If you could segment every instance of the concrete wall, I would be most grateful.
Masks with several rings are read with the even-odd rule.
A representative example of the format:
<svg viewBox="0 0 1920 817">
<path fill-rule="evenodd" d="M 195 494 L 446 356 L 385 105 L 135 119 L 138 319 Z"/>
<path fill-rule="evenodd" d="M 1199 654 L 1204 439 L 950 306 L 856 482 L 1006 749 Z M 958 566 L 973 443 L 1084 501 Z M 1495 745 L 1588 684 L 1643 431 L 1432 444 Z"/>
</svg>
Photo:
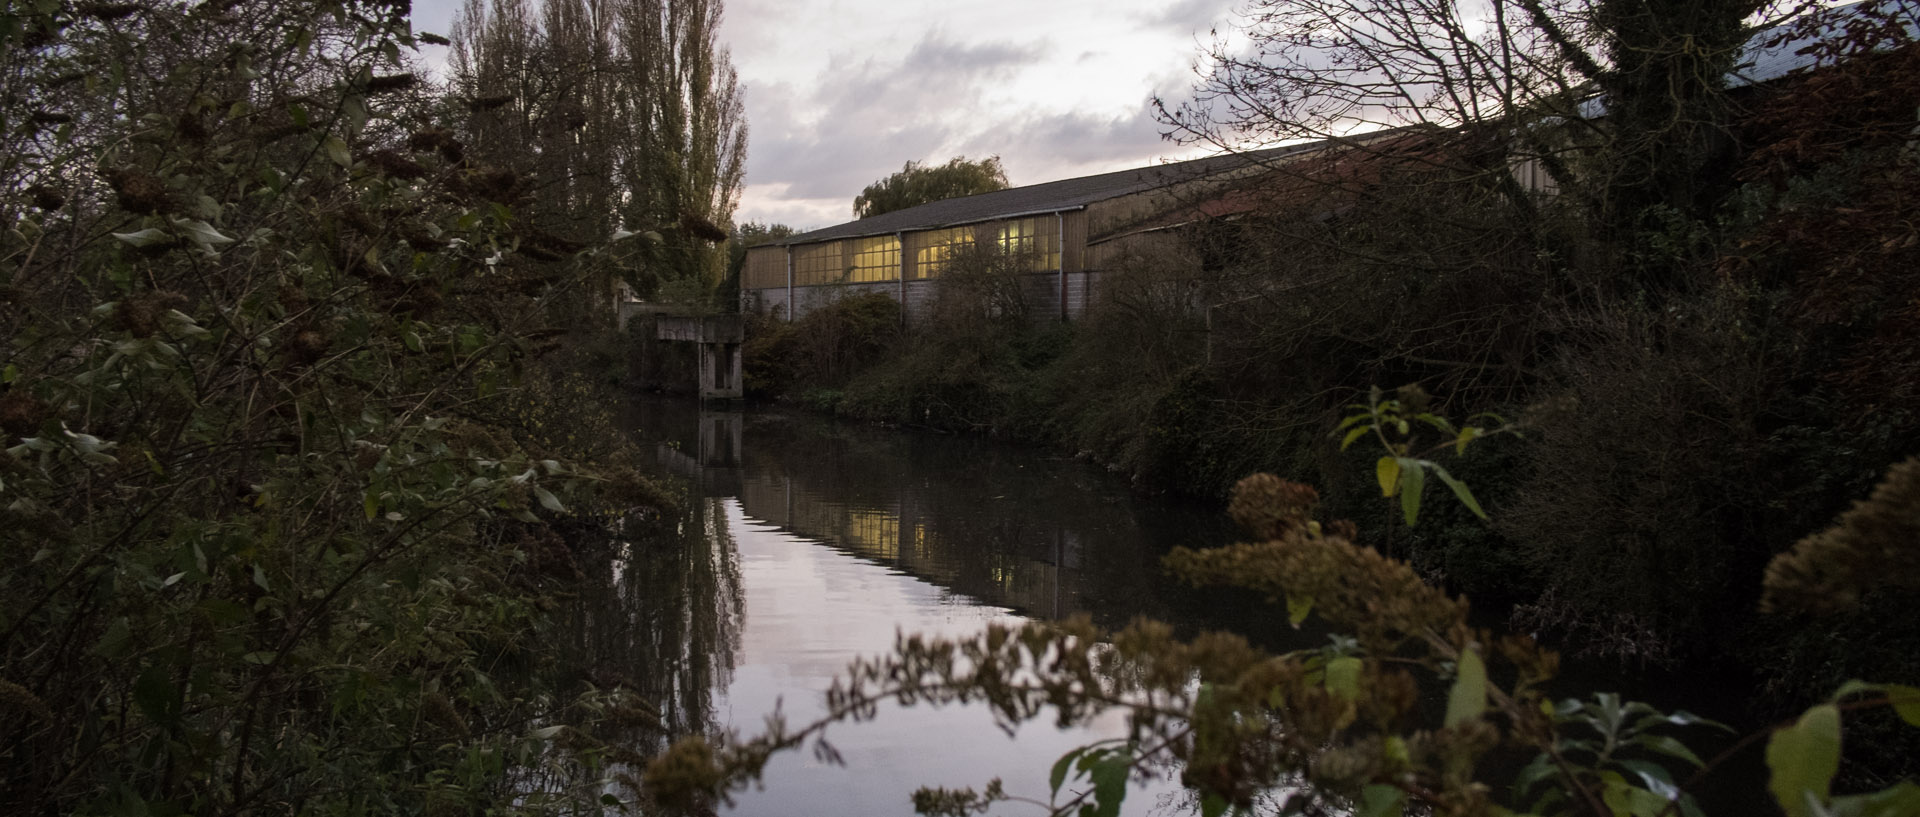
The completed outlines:
<svg viewBox="0 0 1920 817">
<path fill-rule="evenodd" d="M 903 304 L 903 320 L 912 327 L 925 319 L 938 293 L 939 279 L 923 279 L 914 281 L 800 286 L 792 287 L 794 305 L 789 305 L 787 287 L 742 291 L 742 312 L 793 318 L 798 318 L 842 298 L 867 293 L 882 293 Z M 1021 297 L 1035 320 L 1059 320 L 1062 316 L 1062 274 L 1056 271 L 1021 274 L 1020 283 Z M 1065 317 L 1069 320 L 1079 319 L 1091 302 L 1099 275 L 1097 271 L 1082 270 L 1065 272 Z"/>
</svg>

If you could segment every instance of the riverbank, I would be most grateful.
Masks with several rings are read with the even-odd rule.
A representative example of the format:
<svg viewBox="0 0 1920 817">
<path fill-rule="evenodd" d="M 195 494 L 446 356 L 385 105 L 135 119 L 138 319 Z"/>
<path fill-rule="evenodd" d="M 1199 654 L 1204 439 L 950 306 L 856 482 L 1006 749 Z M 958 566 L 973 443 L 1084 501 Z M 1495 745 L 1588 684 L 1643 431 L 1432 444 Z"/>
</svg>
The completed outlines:
<svg viewBox="0 0 1920 817">
<path fill-rule="evenodd" d="M 1774 553 L 1823 526 L 1879 476 L 1863 464 L 1891 457 L 1906 437 L 1801 412 L 1767 438 L 1737 435 L 1705 409 L 1728 397 L 1697 391 L 1695 404 L 1671 394 L 1649 405 L 1636 397 L 1727 374 L 1701 344 L 1762 304 L 1702 298 L 1696 315 L 1721 315 L 1676 336 L 1667 360 L 1587 360 L 1602 372 L 1570 370 L 1556 381 L 1500 391 L 1468 391 L 1436 396 L 1434 411 L 1458 419 L 1477 411 L 1495 411 L 1522 422 L 1521 434 L 1478 442 L 1466 456 L 1436 455 L 1472 491 L 1493 520 L 1485 523 L 1433 486 L 1413 528 L 1398 522 L 1398 504 L 1382 499 L 1372 471 L 1380 452 L 1365 441 L 1343 452 L 1331 433 L 1362 391 L 1332 385 L 1353 368 L 1297 362 L 1262 370 L 1247 358 L 1223 357 L 1188 317 L 1161 327 L 1109 309 L 1071 326 L 997 322 L 900 331 L 895 307 L 884 298 L 849 298 L 792 323 L 762 322 L 748 334 L 748 384 L 755 396 L 859 421 L 1008 440 L 1098 462 L 1143 492 L 1184 494 L 1216 502 L 1241 475 L 1263 471 L 1319 487 L 1328 513 L 1356 522 L 1364 543 L 1409 560 L 1424 576 L 1471 597 L 1521 632 L 1536 633 L 1572 654 L 1644 676 L 1698 674 L 1753 679 L 1742 693 L 1763 718 L 1791 712 L 1850 677 L 1913 678 L 1916 637 L 1897 612 L 1898 594 L 1886 594 L 1846 621 L 1768 618 L 1754 612 L 1761 568 Z M 1720 473 L 1729 456 L 1773 471 Z M 1786 412 L 1797 398 L 1781 392 L 1767 410 Z M 1764 411 L 1718 409 L 1751 424 Z M 1629 413 L 1670 410 L 1676 413 L 1629 420 Z"/>
</svg>

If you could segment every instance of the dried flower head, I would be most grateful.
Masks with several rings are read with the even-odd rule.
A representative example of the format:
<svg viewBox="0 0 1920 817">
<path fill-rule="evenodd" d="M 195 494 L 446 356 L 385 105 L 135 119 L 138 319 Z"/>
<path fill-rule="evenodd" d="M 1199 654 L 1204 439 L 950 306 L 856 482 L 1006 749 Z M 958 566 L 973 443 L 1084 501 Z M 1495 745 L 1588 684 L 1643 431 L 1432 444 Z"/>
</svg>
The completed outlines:
<svg viewBox="0 0 1920 817">
<path fill-rule="evenodd" d="M 65 196 L 45 184 L 34 184 L 26 189 L 26 194 L 35 207 L 44 211 L 52 211 L 60 209 L 66 202 Z"/>
<path fill-rule="evenodd" d="M 1260 473 L 1243 478 L 1233 489 L 1228 512 L 1231 518 L 1254 537 L 1265 540 L 1281 538 L 1306 526 L 1319 502 L 1318 492 L 1310 486 L 1284 480 L 1271 474 Z"/>
<path fill-rule="evenodd" d="M 1761 611 L 1771 613 L 1800 612 L 1822 615 L 1856 610 L 1864 593 L 1883 586 L 1920 590 L 1920 456 L 1893 466 L 1868 499 L 1857 503 L 1829 528 L 1800 540 L 1793 548 L 1775 557 L 1766 569 Z"/>
<path fill-rule="evenodd" d="M 365 85 L 365 89 L 368 94 L 376 94 L 396 92 L 413 87 L 418 81 L 418 77 L 410 72 L 401 74 L 381 75 L 370 77 Z"/>
<path fill-rule="evenodd" d="M 161 319 L 168 311 L 178 309 L 188 302 L 182 294 L 166 291 L 154 291 L 120 300 L 111 314 L 114 325 L 137 338 L 151 337 L 161 327 Z"/>
<path fill-rule="evenodd" d="M 150 173 L 136 168 L 124 167 L 104 169 L 101 174 L 115 193 L 119 204 L 124 209 L 135 214 L 152 215 L 176 212 L 180 205 L 162 180 Z"/>
</svg>

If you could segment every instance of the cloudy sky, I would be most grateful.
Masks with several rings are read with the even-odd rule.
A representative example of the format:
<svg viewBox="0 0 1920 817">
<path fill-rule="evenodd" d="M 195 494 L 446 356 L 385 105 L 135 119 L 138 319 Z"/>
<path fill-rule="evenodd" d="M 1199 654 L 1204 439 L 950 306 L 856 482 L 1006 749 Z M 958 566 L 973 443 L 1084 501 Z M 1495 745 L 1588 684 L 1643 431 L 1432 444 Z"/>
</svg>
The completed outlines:
<svg viewBox="0 0 1920 817">
<path fill-rule="evenodd" d="M 1156 93 L 1177 99 L 1190 84 L 1190 64 L 1213 27 L 1228 20 L 1238 0 L 975 0 L 969 3 L 915 0 L 728 0 L 722 37 L 742 78 L 749 125 L 747 186 L 736 220 L 785 223 L 805 230 L 850 220 L 852 199 L 864 186 L 898 169 L 908 160 L 941 162 L 955 155 L 1000 156 L 1014 185 L 1055 180 L 1197 155 L 1161 139 L 1147 102 Z M 421 0 L 414 4 L 416 29 L 446 32 L 456 0 Z"/>
</svg>

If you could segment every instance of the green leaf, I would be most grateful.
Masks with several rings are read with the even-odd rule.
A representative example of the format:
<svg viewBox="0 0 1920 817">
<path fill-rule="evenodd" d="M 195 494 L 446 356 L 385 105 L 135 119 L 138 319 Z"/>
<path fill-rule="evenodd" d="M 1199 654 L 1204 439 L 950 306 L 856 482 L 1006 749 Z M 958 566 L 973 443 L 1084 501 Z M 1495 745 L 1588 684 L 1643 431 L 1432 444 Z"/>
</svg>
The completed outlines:
<svg viewBox="0 0 1920 817">
<path fill-rule="evenodd" d="M 1602 773 L 1603 786 L 1601 799 L 1616 817 L 1656 817 L 1666 809 L 1668 801 L 1651 792 L 1629 784 L 1620 773 L 1608 770 Z"/>
<path fill-rule="evenodd" d="M 1635 744 L 1655 752 L 1686 761 L 1696 767 L 1704 766 L 1703 761 L 1690 749 L 1683 743 L 1674 737 L 1666 735 L 1644 736 L 1636 740 Z"/>
<path fill-rule="evenodd" d="M 1638 776 L 1645 785 L 1646 789 L 1666 800 L 1670 801 L 1679 798 L 1681 793 L 1666 769 L 1658 764 L 1637 760 L 1626 760 L 1618 762 L 1620 766 Z"/>
<path fill-rule="evenodd" d="M 1886 684 L 1884 690 L 1897 714 L 1910 726 L 1920 727 L 1920 688 L 1896 684 Z"/>
<path fill-rule="evenodd" d="M 1126 795 L 1126 784 L 1131 758 L 1130 754 L 1123 750 L 1111 750 L 1096 761 L 1090 771 L 1089 776 L 1094 786 L 1095 817 L 1117 817 Z"/>
<path fill-rule="evenodd" d="M 1444 725 L 1450 727 L 1481 718 L 1486 708 L 1487 693 L 1485 668 L 1480 656 L 1470 648 L 1462 650 L 1456 669 L 1456 678 L 1450 691 Z"/>
<path fill-rule="evenodd" d="M 222 245 L 232 244 L 233 240 L 206 222 L 195 219 L 173 219 L 173 226 L 177 226 L 186 233 L 186 237 L 209 253 Z"/>
<path fill-rule="evenodd" d="M 1884 692 L 1885 685 L 1863 681 L 1858 679 L 1854 679 L 1844 682 L 1828 701 L 1837 703 L 1852 695 L 1863 692 L 1877 691 Z"/>
<path fill-rule="evenodd" d="M 417 353 L 424 352 L 424 343 L 417 333 L 409 331 L 402 334 L 403 343 L 408 350 Z"/>
<path fill-rule="evenodd" d="M 322 146 L 331 161 L 344 168 L 352 167 L 352 160 L 350 152 L 346 144 L 337 136 L 329 134 L 323 141 Z"/>
<path fill-rule="evenodd" d="M 1301 624 L 1309 615 L 1314 605 L 1314 598 L 1303 594 L 1296 593 L 1287 595 L 1286 600 L 1289 622 L 1293 628 L 1298 629 Z"/>
<path fill-rule="evenodd" d="M 1470 442 L 1484 435 L 1484 430 L 1477 427 L 1469 427 L 1461 429 L 1455 443 L 1456 456 L 1463 455 L 1465 449 Z"/>
<path fill-rule="evenodd" d="M 1393 496 L 1396 488 L 1400 481 L 1400 464 L 1399 459 L 1391 456 L 1383 456 L 1376 462 L 1376 475 L 1384 496 L 1389 497 Z"/>
<path fill-rule="evenodd" d="M 179 694 L 167 668 L 158 663 L 148 665 L 136 679 L 133 691 L 134 702 L 151 721 L 164 726 L 170 726 L 178 720 Z"/>
<path fill-rule="evenodd" d="M 1920 785 L 1910 781 L 1902 781 L 1890 787 L 1876 792 L 1835 798 L 1829 813 L 1837 817 L 1910 817 L 1920 813 Z"/>
<path fill-rule="evenodd" d="M 1207 793 L 1202 797 L 1201 806 L 1201 817 L 1220 817 L 1227 812 L 1229 804 L 1225 799 L 1214 793 Z"/>
<path fill-rule="evenodd" d="M 554 494 L 543 487 L 537 485 L 532 488 L 536 497 L 542 506 L 553 512 L 560 513 L 565 512 L 565 508 Z"/>
<path fill-rule="evenodd" d="M 1549 754 L 1542 752 L 1535 757 L 1516 777 L 1512 784 L 1515 796 L 1524 796 L 1531 788 L 1557 771 Z"/>
<path fill-rule="evenodd" d="M 1352 443 L 1372 430 L 1371 426 L 1359 426 L 1348 431 L 1343 439 L 1341 446 L 1341 450 L 1346 450 Z"/>
<path fill-rule="evenodd" d="M 1325 670 L 1325 688 L 1336 696 L 1350 701 L 1357 700 L 1359 693 L 1359 679 L 1362 667 L 1361 659 L 1350 656 L 1342 656 L 1328 661 Z"/>
<path fill-rule="evenodd" d="M 1813 812 L 1812 805 L 1829 800 L 1831 782 L 1839 767 L 1841 738 L 1841 721 L 1838 708 L 1832 704 L 1821 704 L 1808 709 L 1793 725 L 1776 730 L 1768 741 L 1766 761 L 1770 771 L 1769 789 L 1788 817 L 1809 817 Z"/>
<path fill-rule="evenodd" d="M 550 740 L 561 733 L 565 729 L 565 725 L 554 725 L 533 730 L 529 735 L 536 740 Z"/>
<path fill-rule="evenodd" d="M 1489 518 L 1465 484 L 1452 476 L 1442 467 L 1436 463 L 1427 464 L 1439 479 L 1451 489 L 1460 502 L 1481 519 L 1485 521 Z"/>
<path fill-rule="evenodd" d="M 1422 466 L 1422 462 L 1417 460 L 1404 460 L 1400 466 L 1400 484 L 1401 506 L 1406 524 L 1410 527 L 1416 525 L 1424 484 L 1425 470 Z"/>
<path fill-rule="evenodd" d="M 127 233 L 112 233 L 113 237 L 137 248 L 143 248 L 151 246 L 171 244 L 174 240 L 173 235 L 154 227 Z"/>
<path fill-rule="evenodd" d="M 1356 811 L 1356 817 L 1400 817 L 1404 811 L 1405 792 L 1396 786 L 1379 784 L 1365 786 L 1362 790 L 1359 807 Z"/>
<path fill-rule="evenodd" d="M 116 618 L 96 644 L 93 651 L 102 657 L 112 660 L 123 658 L 129 654 L 132 638 L 130 627 L 126 618 Z"/>
<path fill-rule="evenodd" d="M 1050 772 L 1050 791 L 1056 797 L 1066 778 L 1067 773 L 1073 762 L 1092 747 L 1081 746 L 1065 754 L 1056 761 Z"/>
<path fill-rule="evenodd" d="M 346 95 L 341 102 L 341 109 L 343 118 L 350 131 L 358 131 L 363 128 L 370 117 L 370 111 L 363 96 L 357 95 Z"/>
</svg>

